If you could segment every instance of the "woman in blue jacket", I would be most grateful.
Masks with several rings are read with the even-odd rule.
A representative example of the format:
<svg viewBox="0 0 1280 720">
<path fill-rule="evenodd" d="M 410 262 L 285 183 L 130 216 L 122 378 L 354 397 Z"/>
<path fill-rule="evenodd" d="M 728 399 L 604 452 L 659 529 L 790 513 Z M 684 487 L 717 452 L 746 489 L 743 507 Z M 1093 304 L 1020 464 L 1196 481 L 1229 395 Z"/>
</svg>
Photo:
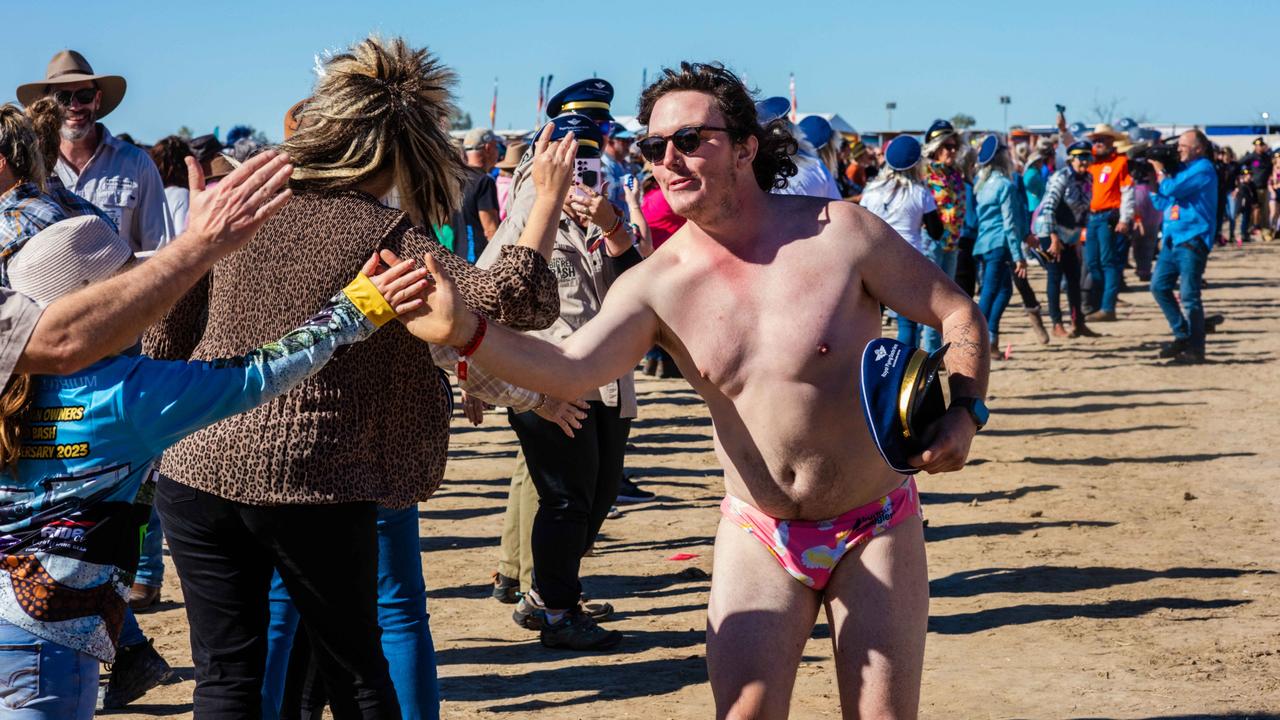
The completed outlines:
<svg viewBox="0 0 1280 720">
<path fill-rule="evenodd" d="M 1011 298 L 1013 273 L 1025 278 L 1027 265 L 1023 249 L 1024 234 L 1021 229 L 1024 224 L 1015 195 L 1017 189 L 1011 178 L 1011 160 L 1007 147 L 994 135 L 987 135 L 982 142 L 978 156 L 979 171 L 975 187 L 978 236 L 974 249 L 981 280 L 979 307 L 988 322 L 991 345 L 997 347 L 1000 319 Z M 999 353 L 993 352 L 993 357 L 999 357 Z"/>
</svg>

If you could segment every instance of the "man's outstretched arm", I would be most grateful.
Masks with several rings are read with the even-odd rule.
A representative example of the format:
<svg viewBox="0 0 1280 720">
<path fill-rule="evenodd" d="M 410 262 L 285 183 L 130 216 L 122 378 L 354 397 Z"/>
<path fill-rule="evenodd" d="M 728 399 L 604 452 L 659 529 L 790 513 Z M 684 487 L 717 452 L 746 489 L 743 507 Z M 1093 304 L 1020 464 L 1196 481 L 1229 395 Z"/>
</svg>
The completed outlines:
<svg viewBox="0 0 1280 720">
<path fill-rule="evenodd" d="M 45 309 L 15 368 L 17 372 L 41 374 L 68 374 L 78 371 L 105 356 L 125 349 L 155 322 L 203 276 L 217 260 L 242 246 L 270 216 L 279 210 L 292 196 L 286 186 L 293 169 L 286 156 L 273 151 L 259 154 L 231 173 L 212 189 L 206 191 L 200 166 L 188 158 L 191 198 L 187 230 L 145 262 L 117 276 L 58 299 Z"/>
<path fill-rule="evenodd" d="M 513 331 L 496 324 L 489 324 L 483 341 L 472 357 L 489 372 L 513 384 L 560 398 L 577 398 L 630 372 L 656 340 L 658 324 L 656 315 L 644 299 L 645 274 L 634 269 L 621 276 L 612 286 L 596 316 L 559 345 Z M 428 256 L 425 262 L 435 281 L 427 296 L 427 307 L 420 312 L 403 315 L 399 318 L 415 336 L 424 341 L 462 348 L 475 336 L 479 318 L 463 304 L 451 279 L 432 256 Z"/>
</svg>

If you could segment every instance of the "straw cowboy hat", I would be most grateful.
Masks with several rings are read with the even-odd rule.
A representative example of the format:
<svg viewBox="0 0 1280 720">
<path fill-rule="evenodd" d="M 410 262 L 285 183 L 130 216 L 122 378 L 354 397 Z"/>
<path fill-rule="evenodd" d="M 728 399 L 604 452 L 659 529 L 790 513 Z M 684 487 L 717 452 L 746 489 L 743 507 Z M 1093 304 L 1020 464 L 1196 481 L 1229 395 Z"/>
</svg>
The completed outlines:
<svg viewBox="0 0 1280 720">
<path fill-rule="evenodd" d="M 529 143 L 521 140 L 517 140 L 508 145 L 506 152 L 502 160 L 494 166 L 501 170 L 514 170 L 519 164 L 525 153 L 529 147 Z"/>
<path fill-rule="evenodd" d="M 90 64 L 79 52 L 72 50 L 64 50 L 53 56 L 47 67 L 46 75 L 43 80 L 25 84 L 18 87 L 16 93 L 18 99 L 25 107 L 48 94 L 50 86 L 74 83 L 84 81 L 94 81 L 101 92 L 101 100 L 97 116 L 98 120 L 105 117 L 117 107 L 123 98 L 126 90 L 126 80 L 121 76 L 95 74 Z"/>
<path fill-rule="evenodd" d="M 1114 141 L 1117 141 L 1128 138 L 1126 134 L 1118 131 L 1110 125 L 1105 123 L 1101 123 L 1096 126 L 1093 132 L 1088 133 L 1086 136 L 1090 141 L 1108 137 Z"/>
</svg>

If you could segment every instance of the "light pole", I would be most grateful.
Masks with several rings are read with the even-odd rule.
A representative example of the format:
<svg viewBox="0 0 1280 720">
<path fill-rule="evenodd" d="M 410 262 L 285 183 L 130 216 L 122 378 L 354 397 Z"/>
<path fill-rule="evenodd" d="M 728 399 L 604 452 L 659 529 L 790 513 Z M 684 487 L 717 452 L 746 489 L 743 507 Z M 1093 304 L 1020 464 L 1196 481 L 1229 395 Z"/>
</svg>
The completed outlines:
<svg viewBox="0 0 1280 720">
<path fill-rule="evenodd" d="M 999 102 L 1002 106 L 1003 110 L 1004 124 L 1004 131 L 1007 138 L 1009 129 L 1008 118 L 1008 107 L 1011 103 L 1011 96 L 1003 95 L 999 97 Z"/>
<path fill-rule="evenodd" d="M 1262 111 L 1261 116 L 1264 122 L 1264 135 L 1270 135 L 1269 120 L 1270 116 L 1268 111 Z"/>
<path fill-rule="evenodd" d="M 887 130 L 892 130 L 892 115 L 897 106 L 896 102 L 888 101 L 885 106 L 887 113 Z"/>
</svg>

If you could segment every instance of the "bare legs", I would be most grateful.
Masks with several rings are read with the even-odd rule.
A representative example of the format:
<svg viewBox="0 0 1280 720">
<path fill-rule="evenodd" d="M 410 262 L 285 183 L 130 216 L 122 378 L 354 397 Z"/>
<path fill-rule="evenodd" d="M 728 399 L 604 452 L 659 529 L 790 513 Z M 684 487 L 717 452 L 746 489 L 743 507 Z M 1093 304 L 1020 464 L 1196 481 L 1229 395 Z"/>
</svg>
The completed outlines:
<svg viewBox="0 0 1280 720">
<path fill-rule="evenodd" d="M 914 718 L 917 713 L 928 610 L 928 586 L 922 527 L 918 517 L 912 517 L 843 557 L 823 594 L 811 590 L 786 573 L 763 544 L 732 523 L 721 519 L 715 546 L 715 565 L 708 613 L 707 660 L 718 719 L 787 718 L 797 669 L 820 606 L 825 604 L 832 632 L 840 694 L 845 718 Z"/>
</svg>

